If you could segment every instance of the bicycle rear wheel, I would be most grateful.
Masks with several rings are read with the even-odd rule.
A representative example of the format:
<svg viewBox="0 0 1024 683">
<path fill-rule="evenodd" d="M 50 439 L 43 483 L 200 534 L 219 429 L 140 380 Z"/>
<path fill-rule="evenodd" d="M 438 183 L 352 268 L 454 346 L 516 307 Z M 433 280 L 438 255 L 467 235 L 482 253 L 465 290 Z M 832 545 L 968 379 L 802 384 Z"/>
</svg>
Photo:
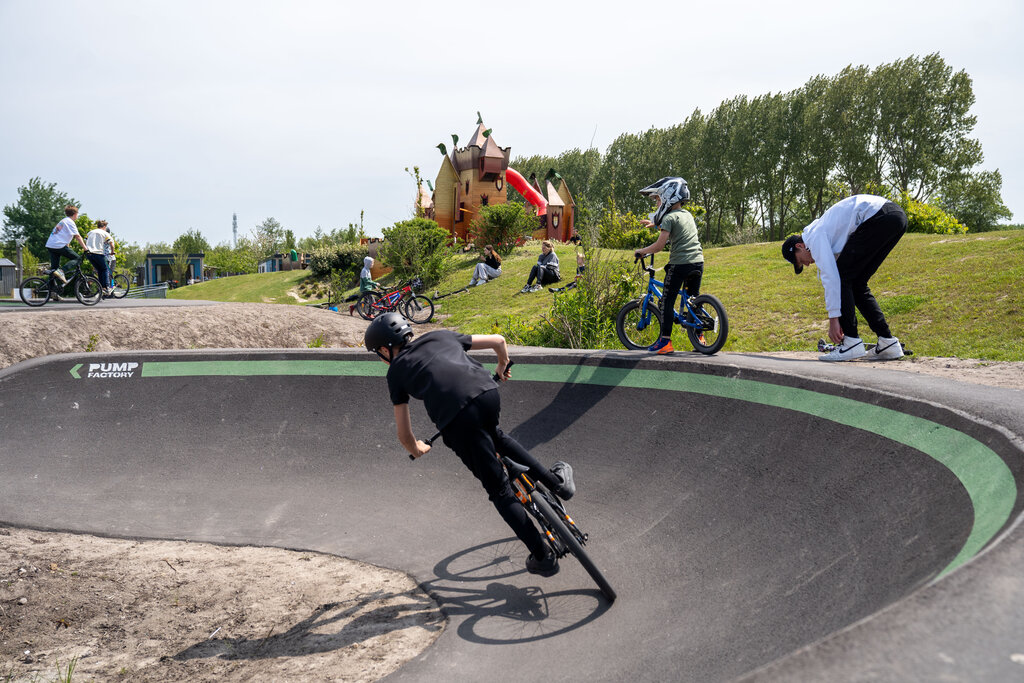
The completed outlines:
<svg viewBox="0 0 1024 683">
<path fill-rule="evenodd" d="M 124 298 L 130 290 L 130 282 L 128 277 L 124 273 L 115 275 L 112 279 L 113 291 L 112 297 L 116 299 Z"/>
<path fill-rule="evenodd" d="M 406 300 L 403 306 L 403 314 L 411 321 L 418 324 L 423 324 L 428 322 L 432 319 L 434 312 L 434 306 L 433 302 L 430 298 L 423 295 L 416 295 Z"/>
<path fill-rule="evenodd" d="M 569 530 L 564 522 L 541 494 L 535 491 L 531 497 L 538 510 L 567 549 L 577 559 L 610 602 L 614 602 L 617 596 L 616 592 L 590 557 L 574 534 Z"/>
<path fill-rule="evenodd" d="M 75 295 L 78 301 L 84 305 L 89 306 L 97 304 L 100 300 L 102 296 L 102 288 L 98 279 L 94 277 L 84 275 L 79 277 L 75 284 Z"/>
<path fill-rule="evenodd" d="M 648 301 L 646 315 L 641 307 L 643 299 L 639 299 L 628 302 L 620 309 L 616 321 L 616 330 L 619 340 L 627 349 L 636 350 L 645 350 L 656 342 L 660 335 L 662 317 L 660 309 L 656 306 L 653 299 Z"/>
<path fill-rule="evenodd" d="M 42 306 L 50 300 L 51 292 L 47 278 L 37 277 L 31 277 L 23 280 L 20 286 L 19 295 L 22 301 L 29 306 L 36 307 Z"/>
<path fill-rule="evenodd" d="M 728 331 L 728 319 L 723 305 L 717 297 L 709 294 L 702 294 L 694 298 L 692 306 L 694 314 L 701 325 L 697 328 L 686 326 L 688 337 L 695 350 L 706 355 L 710 355 L 719 352 L 726 342 Z"/>
</svg>

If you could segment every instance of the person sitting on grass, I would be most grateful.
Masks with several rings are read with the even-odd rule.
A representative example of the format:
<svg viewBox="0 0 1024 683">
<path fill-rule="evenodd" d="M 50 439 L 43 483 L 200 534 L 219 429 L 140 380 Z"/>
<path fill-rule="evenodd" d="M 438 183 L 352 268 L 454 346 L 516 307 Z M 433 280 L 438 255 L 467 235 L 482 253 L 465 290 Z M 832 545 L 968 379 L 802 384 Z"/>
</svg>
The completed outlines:
<svg viewBox="0 0 1024 683">
<path fill-rule="evenodd" d="M 499 514 L 531 553 L 526 562 L 527 572 L 550 577 L 559 571 L 557 557 L 515 496 L 507 473 L 495 453 L 506 456 L 529 469 L 530 476 L 541 482 L 563 500 L 569 500 L 575 493 L 572 466 L 558 461 L 548 470 L 518 442 L 499 428 L 500 398 L 496 380 L 477 360 L 467 354 L 468 350 L 489 349 L 494 351 L 498 359 L 496 378 L 505 381 L 511 377 L 506 339 L 500 335 L 466 335 L 447 330 L 432 331 L 415 339 L 410 322 L 398 313 L 390 312 L 375 318 L 364 333 L 364 346 L 388 364 L 386 378 L 394 413 L 398 440 L 414 459 L 430 452 L 432 447 L 414 436 L 409 407 L 410 398 L 422 399 L 429 417 L 440 431 L 444 443 L 454 452 L 481 483 Z"/>
<path fill-rule="evenodd" d="M 481 263 L 476 264 L 471 282 L 469 283 L 469 287 L 485 284 L 488 280 L 498 278 L 501 274 L 501 258 L 494 250 L 493 246 L 489 244 L 484 247 L 483 253 L 480 256 Z"/>
<path fill-rule="evenodd" d="M 545 239 L 542 243 L 542 250 L 537 262 L 531 269 L 527 283 L 519 293 L 524 293 L 540 291 L 543 285 L 560 281 L 559 263 L 557 255 L 553 250 L 552 242 Z"/>
</svg>

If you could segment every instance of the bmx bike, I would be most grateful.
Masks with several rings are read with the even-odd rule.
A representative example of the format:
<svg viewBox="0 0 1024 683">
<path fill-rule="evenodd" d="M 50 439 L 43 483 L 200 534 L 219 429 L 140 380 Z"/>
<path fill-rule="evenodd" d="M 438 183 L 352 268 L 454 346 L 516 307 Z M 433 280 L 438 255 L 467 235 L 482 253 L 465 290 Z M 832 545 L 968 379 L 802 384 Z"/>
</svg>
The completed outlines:
<svg viewBox="0 0 1024 683">
<path fill-rule="evenodd" d="M 651 264 L 647 265 L 645 256 L 638 256 L 634 259 L 648 276 L 646 292 L 643 296 L 627 303 L 619 311 L 616 321 L 616 330 L 619 340 L 629 350 L 644 350 L 659 339 L 662 319 L 661 300 L 664 283 L 655 278 L 654 257 L 651 253 Z M 679 295 L 680 311 L 673 310 L 674 321 L 684 329 L 695 351 L 708 355 L 718 352 L 726 343 L 728 332 L 728 319 L 724 306 L 718 298 L 708 293 L 690 297 L 683 288 Z"/>
<path fill-rule="evenodd" d="M 70 273 L 66 284 L 60 282 L 50 271 L 46 277 L 33 276 L 22 281 L 20 285 L 19 296 L 25 304 L 34 307 L 39 307 L 44 305 L 52 299 L 56 299 L 62 296 L 65 287 L 73 287 L 76 299 L 82 304 L 88 306 L 94 305 L 99 302 L 102 296 L 103 289 L 98 279 L 84 274 L 81 270 L 81 263 Z"/>
<path fill-rule="evenodd" d="M 361 317 L 367 320 L 371 320 L 382 313 L 398 311 L 412 322 L 420 324 L 427 323 L 432 319 L 434 312 L 434 303 L 429 297 L 416 293 L 423 285 L 421 278 L 414 278 L 401 284 L 392 290 L 384 292 L 370 291 L 363 294 L 355 305 L 355 309 Z"/>
<path fill-rule="evenodd" d="M 516 498 L 537 522 L 548 545 L 560 560 L 570 553 L 576 558 L 609 602 L 614 602 L 617 596 L 616 592 L 584 548 L 590 536 L 582 531 L 567 511 L 564 504 L 555 493 L 549 490 L 540 481 L 534 481 L 528 476 L 529 468 L 506 456 L 495 454 L 507 472 Z M 423 443 L 430 445 L 442 435 L 439 431 Z M 496 372 L 493 379 L 501 381 Z M 511 360 L 506 369 L 514 365 Z M 411 461 L 417 459 L 410 454 Z"/>
</svg>

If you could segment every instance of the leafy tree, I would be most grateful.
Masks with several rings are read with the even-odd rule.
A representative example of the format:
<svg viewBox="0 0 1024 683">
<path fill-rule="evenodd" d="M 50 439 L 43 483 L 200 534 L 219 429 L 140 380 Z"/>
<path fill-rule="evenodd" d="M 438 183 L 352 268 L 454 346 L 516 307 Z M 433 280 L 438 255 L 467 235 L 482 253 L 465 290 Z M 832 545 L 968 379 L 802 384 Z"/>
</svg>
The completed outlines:
<svg viewBox="0 0 1024 683">
<path fill-rule="evenodd" d="M 210 244 L 202 235 L 199 230 L 190 228 L 176 239 L 172 245 L 172 249 L 175 253 L 180 252 L 191 254 L 205 253 L 210 250 Z"/>
<path fill-rule="evenodd" d="M 944 177 L 961 175 L 982 161 L 980 142 L 967 137 L 976 124 L 976 117 L 968 113 L 975 100 L 970 77 L 963 71 L 954 73 L 937 52 L 923 58 L 912 57 L 879 67 L 872 76 L 878 96 L 878 117 L 877 132 L 879 143 L 886 155 L 888 182 L 899 191 L 910 193 L 914 199 L 921 200 L 934 194 Z"/>
<path fill-rule="evenodd" d="M 252 232 L 252 244 L 259 260 L 268 258 L 279 252 L 283 244 L 284 230 L 280 222 L 272 217 L 268 217 L 254 228 Z"/>
<path fill-rule="evenodd" d="M 64 208 L 68 205 L 79 206 L 78 202 L 56 188 L 56 183 L 45 183 L 38 177 L 34 177 L 24 186 L 18 188 L 19 197 L 17 203 L 3 207 L 4 223 L 3 239 L 13 243 L 16 239 L 27 238 L 26 247 L 39 259 L 48 260 L 48 253 L 45 247 L 45 243 L 56 224 L 65 217 Z"/>
<path fill-rule="evenodd" d="M 382 230 L 384 240 L 378 251 L 378 256 L 385 265 L 392 267 L 399 278 L 406 279 L 418 276 L 429 286 L 438 282 L 452 269 L 454 250 L 449 244 L 451 238 L 447 230 L 438 226 L 434 220 L 415 218 L 399 222 L 393 226 Z"/>
<path fill-rule="evenodd" d="M 472 224 L 472 232 L 475 244 L 481 248 L 487 244 L 493 245 L 496 251 L 503 256 L 510 254 L 517 245 L 528 235 L 539 227 L 537 217 L 523 205 L 515 203 L 489 205 L 482 207 L 479 214 Z"/>
<path fill-rule="evenodd" d="M 1003 202 L 1001 196 L 1002 179 L 999 170 L 970 173 L 964 176 L 947 180 L 937 202 L 946 212 L 956 217 L 959 222 L 967 226 L 974 233 L 999 229 L 998 220 L 1010 220 L 1013 215 Z"/>
<path fill-rule="evenodd" d="M 238 240 L 238 246 L 234 247 L 229 243 L 221 243 L 207 250 L 205 260 L 206 265 L 216 269 L 219 275 L 253 273 L 257 272 L 258 262 L 252 243 L 248 238 L 243 237 Z"/>
</svg>

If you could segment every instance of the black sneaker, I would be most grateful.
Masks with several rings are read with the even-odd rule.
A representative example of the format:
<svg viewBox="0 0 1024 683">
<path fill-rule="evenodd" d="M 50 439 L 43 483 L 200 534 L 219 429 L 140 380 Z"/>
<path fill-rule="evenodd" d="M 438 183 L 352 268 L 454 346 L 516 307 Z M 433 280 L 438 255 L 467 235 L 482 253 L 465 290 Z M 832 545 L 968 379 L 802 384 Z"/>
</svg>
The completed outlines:
<svg viewBox="0 0 1024 683">
<path fill-rule="evenodd" d="M 572 466 L 562 461 L 558 461 L 552 466 L 551 471 L 561 482 L 561 486 L 555 491 L 556 495 L 563 500 L 567 501 L 571 499 L 575 493 L 576 489 L 574 482 Z"/>
<path fill-rule="evenodd" d="M 541 560 L 537 560 L 532 554 L 526 559 L 526 569 L 529 573 L 547 577 L 557 574 L 559 570 L 558 560 L 553 551 L 549 551 L 548 555 Z"/>
</svg>

